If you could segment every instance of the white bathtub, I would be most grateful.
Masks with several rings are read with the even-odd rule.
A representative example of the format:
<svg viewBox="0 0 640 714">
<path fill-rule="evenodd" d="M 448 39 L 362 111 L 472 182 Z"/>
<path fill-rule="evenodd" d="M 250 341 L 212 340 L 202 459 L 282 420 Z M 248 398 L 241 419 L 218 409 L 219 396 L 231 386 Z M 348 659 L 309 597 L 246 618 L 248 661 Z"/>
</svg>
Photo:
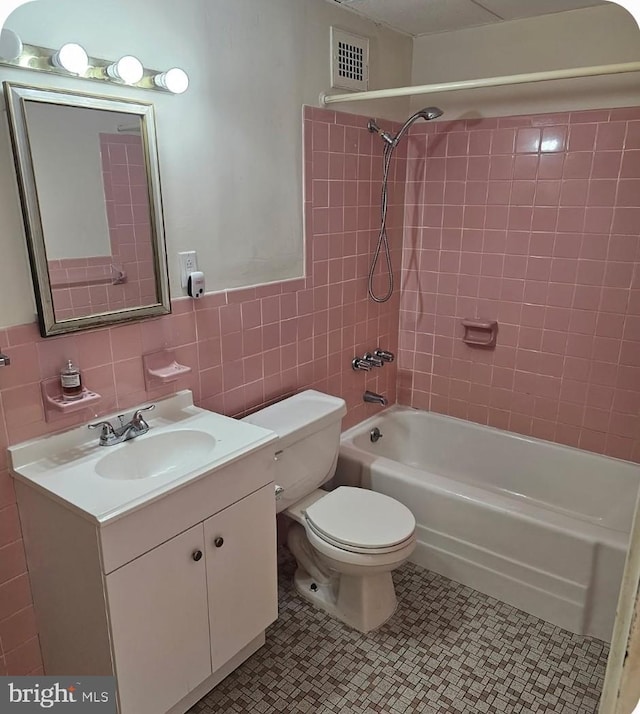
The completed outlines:
<svg viewBox="0 0 640 714">
<path fill-rule="evenodd" d="M 343 433 L 336 479 L 339 483 L 358 485 L 392 496 L 412 509 L 417 521 L 418 545 L 412 559 L 415 563 L 485 593 L 568 630 L 610 640 L 633 514 L 640 480 L 640 469 L 638 465 L 436 414 L 395 406 Z M 384 436 L 374 444 L 370 439 L 370 431 L 377 426 Z"/>
</svg>

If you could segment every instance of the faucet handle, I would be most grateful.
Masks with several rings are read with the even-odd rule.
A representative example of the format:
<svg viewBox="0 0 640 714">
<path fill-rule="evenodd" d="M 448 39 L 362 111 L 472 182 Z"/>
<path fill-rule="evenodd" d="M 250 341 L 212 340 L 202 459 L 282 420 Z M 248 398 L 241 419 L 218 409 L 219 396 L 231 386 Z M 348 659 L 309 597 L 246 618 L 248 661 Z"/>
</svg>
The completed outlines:
<svg viewBox="0 0 640 714">
<path fill-rule="evenodd" d="M 89 424 L 87 428 L 92 430 L 94 429 L 101 428 L 100 438 L 99 440 L 101 445 L 108 444 L 117 438 L 113 427 L 111 423 L 107 421 L 100 421 L 100 422 Z"/>
<path fill-rule="evenodd" d="M 368 352 L 364 354 L 363 359 L 370 363 L 373 367 L 383 367 L 384 363 L 383 359 L 378 355 Z"/>
<path fill-rule="evenodd" d="M 134 412 L 134 418 L 139 415 L 143 412 L 154 410 L 156 407 L 156 404 L 152 404 L 145 407 L 142 407 Z"/>
<path fill-rule="evenodd" d="M 141 413 L 153 410 L 157 407 L 154 403 L 145 407 L 143 407 L 135 411 L 131 420 L 132 424 L 141 427 L 148 427 L 148 425 L 144 419 Z"/>
<path fill-rule="evenodd" d="M 367 372 L 371 370 L 372 365 L 367 359 L 355 357 L 352 361 L 352 369 L 357 372 L 358 370 Z"/>
<path fill-rule="evenodd" d="M 93 429 L 102 428 L 102 436 L 106 436 L 114 433 L 114 429 L 111 423 L 107 421 L 101 421 L 96 423 L 88 424 L 87 429 Z"/>
<path fill-rule="evenodd" d="M 396 356 L 392 352 L 378 348 L 374 352 L 373 354 L 380 359 L 385 362 L 393 362 Z"/>
</svg>

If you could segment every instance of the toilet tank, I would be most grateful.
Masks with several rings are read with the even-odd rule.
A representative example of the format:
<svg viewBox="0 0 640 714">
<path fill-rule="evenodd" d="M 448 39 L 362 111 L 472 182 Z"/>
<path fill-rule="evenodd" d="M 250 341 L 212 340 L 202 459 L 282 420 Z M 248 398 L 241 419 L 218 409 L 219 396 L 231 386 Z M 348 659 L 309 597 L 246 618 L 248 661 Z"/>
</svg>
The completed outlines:
<svg viewBox="0 0 640 714">
<path fill-rule="evenodd" d="M 279 439 L 274 445 L 274 457 L 276 461 L 275 479 L 276 485 L 283 489 L 277 502 L 277 512 L 284 510 L 329 480 L 335 473 L 340 442 L 341 421 L 346 412 L 346 405 L 343 399 L 312 390 L 307 390 L 247 416 L 243 420 L 278 433 Z"/>
</svg>

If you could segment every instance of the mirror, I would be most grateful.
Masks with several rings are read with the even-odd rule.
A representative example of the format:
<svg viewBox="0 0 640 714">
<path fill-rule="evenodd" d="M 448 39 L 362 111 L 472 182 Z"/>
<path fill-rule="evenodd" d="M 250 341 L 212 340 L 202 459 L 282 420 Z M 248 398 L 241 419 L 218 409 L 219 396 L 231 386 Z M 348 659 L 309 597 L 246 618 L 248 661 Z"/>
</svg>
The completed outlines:
<svg viewBox="0 0 640 714">
<path fill-rule="evenodd" d="M 26 86 L 4 82 L 5 95 L 41 332 L 44 337 L 169 313 L 170 305 L 153 105 Z"/>
</svg>

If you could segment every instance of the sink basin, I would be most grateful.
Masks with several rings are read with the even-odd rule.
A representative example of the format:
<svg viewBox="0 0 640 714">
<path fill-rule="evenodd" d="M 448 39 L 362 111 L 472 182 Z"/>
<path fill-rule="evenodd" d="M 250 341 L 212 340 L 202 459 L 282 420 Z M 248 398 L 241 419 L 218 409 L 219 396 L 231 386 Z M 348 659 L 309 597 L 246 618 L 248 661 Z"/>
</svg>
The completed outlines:
<svg viewBox="0 0 640 714">
<path fill-rule="evenodd" d="M 109 447 L 100 446 L 96 434 L 88 431 L 86 424 L 9 447 L 12 474 L 18 481 L 37 490 L 91 521 L 104 526 L 173 492 L 217 472 L 222 473 L 234 463 L 277 441 L 277 435 L 270 430 L 203 409 L 193 404 L 193 394 L 188 390 L 183 390 L 157 402 L 149 420 L 150 429 L 147 433 L 125 442 Z M 104 415 L 105 420 L 113 422 L 118 414 Z"/>
<path fill-rule="evenodd" d="M 147 434 L 125 442 L 115 447 L 103 447 L 115 450 L 111 453 L 107 453 L 95 463 L 95 472 L 103 478 L 117 480 L 127 480 L 144 479 L 183 473 L 188 471 L 209 458 L 216 445 L 216 438 L 202 430 L 183 429 L 154 434 Z"/>
</svg>

